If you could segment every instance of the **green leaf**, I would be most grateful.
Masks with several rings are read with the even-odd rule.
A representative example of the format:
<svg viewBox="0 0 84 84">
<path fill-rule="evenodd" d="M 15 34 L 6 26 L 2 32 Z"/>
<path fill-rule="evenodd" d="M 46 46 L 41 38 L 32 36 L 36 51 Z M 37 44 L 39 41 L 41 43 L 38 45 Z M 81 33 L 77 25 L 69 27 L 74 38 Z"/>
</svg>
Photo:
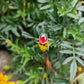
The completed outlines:
<svg viewBox="0 0 84 84">
<path fill-rule="evenodd" d="M 44 21 L 42 22 L 41 22 L 36 26 L 36 30 L 38 33 L 39 34 L 40 34 L 46 30 L 44 29 L 45 27 L 46 22 Z"/>
<path fill-rule="evenodd" d="M 73 44 L 71 42 L 67 41 L 63 41 L 63 44 L 69 44 L 67 45 Z"/>
<path fill-rule="evenodd" d="M 47 0 L 38 0 L 39 3 L 47 3 L 49 1 Z"/>
<path fill-rule="evenodd" d="M 78 57 L 76 57 L 76 59 L 80 64 L 84 66 L 84 61 L 82 60 Z"/>
<path fill-rule="evenodd" d="M 76 50 L 80 52 L 84 52 L 84 48 L 76 48 Z"/>
<path fill-rule="evenodd" d="M 65 54 L 63 53 L 67 54 L 71 54 L 74 53 L 70 50 L 63 50 L 59 52 L 61 53 Z"/>
<path fill-rule="evenodd" d="M 69 57 L 65 59 L 63 63 L 64 64 L 68 63 L 69 62 L 73 59 L 73 57 Z"/>
<path fill-rule="evenodd" d="M 75 15 L 71 13 L 69 13 L 66 15 L 72 18 L 77 19 L 78 19 L 78 16 Z"/>
<path fill-rule="evenodd" d="M 3 28 L 1 32 L 7 32 L 11 30 L 12 30 L 10 25 L 6 26 L 5 28 Z"/>
<path fill-rule="evenodd" d="M 77 9 L 84 12 L 84 6 L 81 6 Z"/>
<path fill-rule="evenodd" d="M 71 82 L 74 78 L 76 74 L 77 70 L 77 64 L 75 58 L 72 62 L 70 69 L 70 80 Z"/>
<path fill-rule="evenodd" d="M 3 23 L 5 24 L 0 24 L 0 30 L 7 26 L 7 24 Z"/>
<path fill-rule="evenodd" d="M 49 84 L 49 81 L 47 77 L 46 80 L 46 84 Z"/>
<path fill-rule="evenodd" d="M 80 18 L 79 23 L 78 21 L 79 24 L 84 23 L 84 18 L 82 18 L 84 17 Z"/>
<path fill-rule="evenodd" d="M 13 28 L 11 31 L 17 36 L 19 37 L 20 36 L 17 30 L 17 28 Z"/>
<path fill-rule="evenodd" d="M 32 40 L 27 43 L 28 46 L 34 44 L 35 40 Z"/>
<path fill-rule="evenodd" d="M 54 84 L 54 82 L 52 78 L 51 80 L 51 84 Z"/>
<path fill-rule="evenodd" d="M 42 84 L 44 84 L 44 77 L 42 80 Z"/>
<path fill-rule="evenodd" d="M 65 41 L 61 44 L 61 45 L 67 48 L 72 48 L 70 49 L 74 48 L 70 45 L 71 44 Z"/>
<path fill-rule="evenodd" d="M 31 23 L 26 26 L 29 27 L 33 26 L 34 23 Z"/>
<path fill-rule="evenodd" d="M 28 77 L 29 76 L 32 74 L 27 72 L 25 73 Z"/>
<path fill-rule="evenodd" d="M 84 57 L 84 53 L 82 52 L 76 52 L 77 55 L 82 56 Z"/>
<path fill-rule="evenodd" d="M 54 78 L 54 81 L 62 83 L 68 83 L 69 81 L 65 79 L 61 78 Z"/>
<path fill-rule="evenodd" d="M 74 7 L 78 0 L 73 0 L 72 3 L 73 8 Z"/>
<path fill-rule="evenodd" d="M 46 5 L 40 8 L 40 10 L 43 10 L 48 9 L 52 6 L 50 5 Z"/>
<path fill-rule="evenodd" d="M 55 32 L 62 29 L 62 27 L 51 23 L 51 25 L 48 25 L 50 31 L 54 31 Z"/>
<path fill-rule="evenodd" d="M 33 84 L 33 81 L 30 81 L 29 84 Z"/>
<path fill-rule="evenodd" d="M 78 46 L 82 45 L 84 43 L 82 42 L 76 42 L 75 45 Z"/>
<path fill-rule="evenodd" d="M 26 38 L 33 39 L 35 39 L 32 35 L 26 32 L 22 32 L 22 36 Z"/>
<path fill-rule="evenodd" d="M 56 20 L 53 16 L 52 14 L 48 13 L 49 18 L 54 22 L 56 22 Z"/>
</svg>

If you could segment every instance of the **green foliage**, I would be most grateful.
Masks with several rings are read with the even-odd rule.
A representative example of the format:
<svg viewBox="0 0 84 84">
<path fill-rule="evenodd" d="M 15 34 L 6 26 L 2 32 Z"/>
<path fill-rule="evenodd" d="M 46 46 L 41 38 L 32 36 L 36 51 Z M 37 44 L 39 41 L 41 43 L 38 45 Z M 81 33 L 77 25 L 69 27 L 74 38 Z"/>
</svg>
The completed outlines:
<svg viewBox="0 0 84 84">
<path fill-rule="evenodd" d="M 27 82 L 28 82 L 31 84 L 35 83 L 36 84 L 44 84 L 45 80 L 46 82 L 46 84 L 49 84 L 50 79 L 52 83 L 52 84 L 56 81 L 57 82 L 67 83 L 72 81 L 76 75 L 77 70 L 77 66 L 80 64 L 84 66 L 84 20 L 84 4 L 83 6 L 80 2 L 80 0 L 5 0 L 1 0 L 0 5 L 0 45 L 5 45 L 10 52 L 11 50 L 12 56 L 13 54 L 11 69 L 11 70 L 15 72 L 13 74 L 19 73 L 20 77 L 20 78 L 24 80 L 24 84 Z M 49 75 L 47 71 L 47 75 L 46 79 L 44 78 L 43 77 L 45 65 L 44 64 L 44 60 L 42 54 L 43 53 L 39 48 L 37 42 L 36 44 L 36 39 L 38 39 L 41 33 L 45 33 L 49 36 L 47 37 L 53 40 L 52 42 L 49 42 L 50 46 L 48 50 L 47 49 L 47 53 L 51 61 L 52 65 L 52 72 L 54 72 L 50 74 Z M 8 39 L 10 39 L 10 42 L 7 44 L 4 42 Z M 56 76 L 53 74 L 57 73 Z"/>
<path fill-rule="evenodd" d="M 25 74 L 30 77 L 26 80 L 29 81 L 27 80 L 31 80 L 30 84 L 35 83 L 33 84 L 37 84 L 39 80 L 38 79 L 39 76 L 38 76 L 37 72 L 30 70 L 31 71 Z"/>
</svg>

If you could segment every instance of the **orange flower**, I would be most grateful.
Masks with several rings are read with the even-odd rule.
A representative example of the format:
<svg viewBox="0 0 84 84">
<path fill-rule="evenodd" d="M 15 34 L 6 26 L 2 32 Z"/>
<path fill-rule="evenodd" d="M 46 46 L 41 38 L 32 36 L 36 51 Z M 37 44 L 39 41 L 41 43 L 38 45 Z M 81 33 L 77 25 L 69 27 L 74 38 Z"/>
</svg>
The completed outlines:
<svg viewBox="0 0 84 84">
<path fill-rule="evenodd" d="M 9 80 L 7 75 L 3 75 L 3 72 L 1 72 L 0 75 L 0 84 L 15 84 L 15 82 L 11 81 L 12 82 L 7 81 Z"/>
</svg>

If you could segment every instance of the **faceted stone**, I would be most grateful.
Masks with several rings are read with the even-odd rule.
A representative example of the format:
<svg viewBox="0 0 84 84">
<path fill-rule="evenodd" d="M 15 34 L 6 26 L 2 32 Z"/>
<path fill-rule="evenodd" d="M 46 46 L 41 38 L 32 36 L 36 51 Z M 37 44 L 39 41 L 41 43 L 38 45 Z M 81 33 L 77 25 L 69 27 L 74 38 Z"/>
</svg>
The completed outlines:
<svg viewBox="0 0 84 84">
<path fill-rule="evenodd" d="M 39 41 L 43 44 L 45 44 L 47 41 L 47 35 L 44 33 L 42 33 L 39 37 Z"/>
</svg>

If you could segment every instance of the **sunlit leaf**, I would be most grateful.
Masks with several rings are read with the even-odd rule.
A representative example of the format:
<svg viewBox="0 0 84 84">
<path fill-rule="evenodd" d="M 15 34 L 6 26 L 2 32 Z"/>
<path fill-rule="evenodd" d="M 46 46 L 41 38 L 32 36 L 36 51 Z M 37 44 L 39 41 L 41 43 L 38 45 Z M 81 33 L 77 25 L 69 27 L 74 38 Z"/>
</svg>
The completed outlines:
<svg viewBox="0 0 84 84">
<path fill-rule="evenodd" d="M 26 38 L 33 39 L 35 39 L 32 35 L 26 32 L 22 32 L 22 36 Z"/>
<path fill-rule="evenodd" d="M 70 54 L 74 53 L 70 50 L 61 50 L 60 53 Z"/>
<path fill-rule="evenodd" d="M 78 57 L 76 57 L 76 59 L 80 64 L 84 66 L 84 61 L 82 60 Z"/>
<path fill-rule="evenodd" d="M 77 70 L 77 64 L 75 59 L 74 59 L 71 64 L 70 71 L 70 80 L 71 82 L 74 78 L 76 74 Z"/>
<path fill-rule="evenodd" d="M 46 5 L 42 7 L 41 6 L 40 10 L 48 9 L 52 6 L 50 5 Z"/>
<path fill-rule="evenodd" d="M 69 57 L 65 59 L 63 63 L 64 64 L 68 63 L 69 62 L 73 59 L 73 57 Z"/>
</svg>

